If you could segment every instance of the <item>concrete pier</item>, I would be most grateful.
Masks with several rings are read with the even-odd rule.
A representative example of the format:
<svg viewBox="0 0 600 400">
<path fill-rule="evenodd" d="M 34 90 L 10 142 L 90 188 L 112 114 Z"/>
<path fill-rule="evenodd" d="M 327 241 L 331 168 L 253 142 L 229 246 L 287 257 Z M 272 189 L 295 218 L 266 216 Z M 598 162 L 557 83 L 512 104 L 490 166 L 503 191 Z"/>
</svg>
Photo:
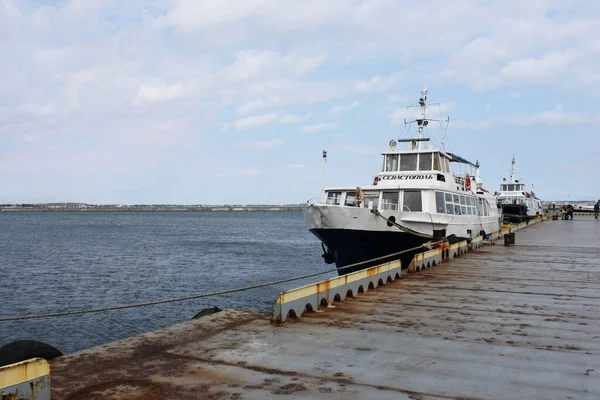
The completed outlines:
<svg viewBox="0 0 600 400">
<path fill-rule="evenodd" d="M 424 271 L 404 275 L 401 279 L 353 298 L 278 326 L 269 322 L 269 314 L 229 310 L 153 332 L 55 359 L 51 364 L 52 390 L 53 399 L 386 399 L 600 399 L 600 222 L 588 217 L 580 217 L 572 221 L 546 221 L 516 233 L 516 244 L 505 248 L 500 241 Z"/>
</svg>

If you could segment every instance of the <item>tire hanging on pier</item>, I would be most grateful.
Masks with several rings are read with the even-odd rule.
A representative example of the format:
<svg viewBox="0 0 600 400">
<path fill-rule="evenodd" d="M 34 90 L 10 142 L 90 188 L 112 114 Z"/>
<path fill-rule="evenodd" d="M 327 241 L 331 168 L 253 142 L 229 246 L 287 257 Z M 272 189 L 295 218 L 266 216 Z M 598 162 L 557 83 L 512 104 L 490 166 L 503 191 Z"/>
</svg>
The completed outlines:
<svg viewBox="0 0 600 400">
<path fill-rule="evenodd" d="M 60 350 L 48 344 L 34 340 L 20 340 L 12 342 L 0 347 L 0 366 L 3 366 L 23 361 L 34 358 L 41 358 L 48 360 L 64 355 Z"/>
</svg>

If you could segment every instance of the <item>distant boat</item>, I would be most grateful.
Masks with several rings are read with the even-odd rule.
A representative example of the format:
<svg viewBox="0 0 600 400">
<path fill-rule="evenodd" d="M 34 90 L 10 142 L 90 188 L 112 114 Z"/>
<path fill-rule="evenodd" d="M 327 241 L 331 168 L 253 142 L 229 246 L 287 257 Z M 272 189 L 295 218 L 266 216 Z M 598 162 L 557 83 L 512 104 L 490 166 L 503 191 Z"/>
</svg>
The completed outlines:
<svg viewBox="0 0 600 400">
<path fill-rule="evenodd" d="M 336 264 L 340 275 L 366 268 L 400 257 L 403 268 L 407 268 L 414 255 L 425 250 L 425 243 L 441 240 L 452 242 L 489 234 L 500 229 L 500 221 L 495 197 L 482 187 L 479 162 L 473 163 L 461 157 L 446 151 L 443 146 L 431 145 L 429 137 L 424 137 L 424 128 L 431 122 L 438 122 L 442 127 L 450 121 L 426 118 L 426 110 L 429 105 L 425 88 L 417 104 L 408 107 L 419 107 L 421 111 L 420 117 L 404 124 L 410 127 L 414 122 L 418 127 L 418 137 L 409 139 L 399 139 L 398 142 L 410 145 L 408 149 L 396 151 L 397 141 L 391 140 L 387 151 L 382 152 L 383 166 L 370 185 L 359 187 L 338 187 L 326 188 L 322 199 L 309 202 L 303 211 L 308 229 L 322 241 L 325 262 Z M 399 257 L 387 258 L 390 254 L 410 250 Z M 460 172 L 454 172 L 452 164 L 458 164 Z M 339 270 L 347 266 L 356 263 L 362 264 Z"/>
<path fill-rule="evenodd" d="M 508 180 L 505 177 L 500 185 L 500 190 L 497 195 L 498 207 L 501 211 L 501 214 L 504 222 L 513 223 L 520 223 L 536 217 L 542 213 L 543 207 L 542 201 L 536 197 L 532 188 L 529 192 L 521 179 L 514 178 L 515 168 L 515 157 L 512 155 L 511 174 Z"/>
</svg>

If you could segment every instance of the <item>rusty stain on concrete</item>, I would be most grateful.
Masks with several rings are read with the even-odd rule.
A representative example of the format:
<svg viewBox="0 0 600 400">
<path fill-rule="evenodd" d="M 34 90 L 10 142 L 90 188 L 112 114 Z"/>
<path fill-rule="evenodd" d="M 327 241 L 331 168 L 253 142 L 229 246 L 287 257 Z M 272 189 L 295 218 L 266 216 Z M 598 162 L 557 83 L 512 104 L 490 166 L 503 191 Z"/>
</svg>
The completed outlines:
<svg viewBox="0 0 600 400">
<path fill-rule="evenodd" d="M 581 217 L 572 221 L 547 221 L 518 232 L 515 247 L 491 246 L 390 283 L 379 289 L 345 301 L 322 313 L 306 313 L 301 320 L 279 326 L 269 324 L 269 314 L 229 310 L 142 335 L 59 358 L 52 362 L 52 399 L 142 399 L 353 399 L 375 398 L 380 399 L 600 399 L 600 275 L 600 223 Z"/>
</svg>

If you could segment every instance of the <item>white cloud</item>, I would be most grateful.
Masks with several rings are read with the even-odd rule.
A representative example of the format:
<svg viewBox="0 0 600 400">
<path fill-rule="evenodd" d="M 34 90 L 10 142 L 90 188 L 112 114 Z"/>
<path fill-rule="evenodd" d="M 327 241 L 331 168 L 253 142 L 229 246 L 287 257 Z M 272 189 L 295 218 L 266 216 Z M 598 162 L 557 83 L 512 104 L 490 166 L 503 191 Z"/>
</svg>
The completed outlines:
<svg viewBox="0 0 600 400">
<path fill-rule="evenodd" d="M 328 114 L 337 114 L 349 111 L 359 106 L 360 105 L 360 101 L 354 101 L 354 102 L 344 105 L 338 105 L 331 108 L 328 112 Z"/>
<path fill-rule="evenodd" d="M 501 77 L 509 81 L 528 83 L 544 83 L 554 81 L 560 78 L 562 74 L 567 73 L 571 64 L 575 59 L 574 54 L 567 52 L 554 52 L 538 58 L 533 57 L 512 61 L 501 69 Z"/>
<path fill-rule="evenodd" d="M 168 85 L 164 84 L 158 85 L 145 85 L 141 86 L 134 100 L 134 104 L 153 103 L 174 100 L 182 97 L 186 95 L 186 90 L 180 82 Z"/>
<path fill-rule="evenodd" d="M 357 91 L 362 92 L 382 92 L 387 91 L 393 87 L 398 81 L 400 77 L 399 73 L 383 77 L 378 75 L 374 77 L 367 81 L 360 81 L 356 82 L 355 87 Z"/>
<path fill-rule="evenodd" d="M 269 123 L 277 119 L 279 113 L 269 113 L 264 115 L 254 116 L 248 117 L 236 120 L 233 124 L 234 128 L 238 130 L 252 129 Z"/>
<path fill-rule="evenodd" d="M 600 116 L 589 116 L 582 113 L 570 112 L 565 112 L 561 106 L 560 106 L 553 110 L 548 110 L 529 116 L 517 116 L 509 118 L 505 121 L 509 124 L 522 126 L 543 125 L 551 126 L 566 125 L 581 125 L 597 123 L 600 119 Z"/>
<path fill-rule="evenodd" d="M 233 147 L 242 149 L 259 150 L 269 149 L 279 147 L 284 145 L 283 141 L 279 139 L 270 139 L 272 140 L 259 141 L 234 143 Z"/>
<path fill-rule="evenodd" d="M 225 70 L 226 75 L 228 80 L 235 83 L 248 81 L 262 77 L 271 77 L 290 74 L 301 76 L 312 72 L 325 62 L 326 57 L 322 55 L 303 55 L 295 53 L 282 54 L 269 51 L 244 50 L 237 54 L 236 61 Z"/>
<path fill-rule="evenodd" d="M 600 114 L 593 115 L 582 113 L 564 111 L 563 106 L 559 106 L 552 110 L 547 110 L 527 115 L 496 116 L 487 118 L 476 123 L 470 123 L 458 122 L 452 123 L 465 128 L 484 129 L 496 126 L 508 125 L 511 126 L 544 126 L 553 127 L 560 126 L 581 125 L 596 124 L 600 122 Z"/>
<path fill-rule="evenodd" d="M 317 124 L 308 126 L 302 126 L 300 130 L 303 133 L 311 133 L 329 130 L 331 130 L 337 127 L 337 124 L 331 123 L 319 123 L 321 124 Z"/>
<path fill-rule="evenodd" d="M 284 124 L 289 124 L 298 123 L 306 120 L 310 118 L 311 114 L 312 113 L 308 113 L 303 116 L 291 114 L 286 114 L 281 117 L 280 122 Z"/>
</svg>

